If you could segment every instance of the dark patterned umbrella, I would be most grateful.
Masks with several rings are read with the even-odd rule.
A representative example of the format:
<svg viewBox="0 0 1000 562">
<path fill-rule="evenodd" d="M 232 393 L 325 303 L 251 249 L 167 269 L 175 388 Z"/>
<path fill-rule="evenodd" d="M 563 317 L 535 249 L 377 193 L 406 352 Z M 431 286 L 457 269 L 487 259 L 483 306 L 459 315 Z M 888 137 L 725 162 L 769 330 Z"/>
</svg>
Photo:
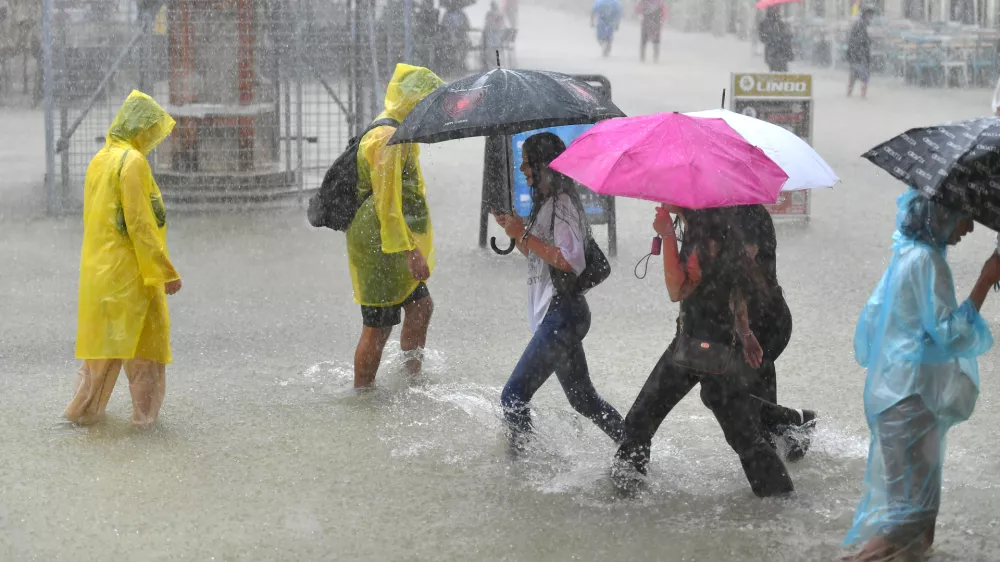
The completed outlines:
<svg viewBox="0 0 1000 562">
<path fill-rule="evenodd" d="M 989 117 L 932 127 L 912 129 L 875 147 L 862 156 L 926 196 L 952 208 L 965 212 L 987 227 L 1000 231 L 1000 118 Z"/>
<path fill-rule="evenodd" d="M 599 91 L 586 83 L 563 74 L 543 71 L 514 70 L 498 68 L 484 73 L 470 76 L 441 87 L 426 97 L 411 111 L 390 140 L 390 144 L 419 142 L 431 143 L 476 136 L 503 136 L 554 126 L 594 123 L 606 119 L 625 115 Z"/>
</svg>

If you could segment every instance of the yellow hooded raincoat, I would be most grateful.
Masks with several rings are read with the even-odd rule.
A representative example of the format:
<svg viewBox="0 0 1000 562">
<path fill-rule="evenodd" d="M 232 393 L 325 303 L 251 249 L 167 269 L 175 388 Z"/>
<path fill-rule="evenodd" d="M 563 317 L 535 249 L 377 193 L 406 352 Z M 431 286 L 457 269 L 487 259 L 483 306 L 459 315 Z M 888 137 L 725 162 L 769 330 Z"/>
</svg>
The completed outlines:
<svg viewBox="0 0 1000 562">
<path fill-rule="evenodd" d="M 361 141 L 358 153 L 358 187 L 360 195 L 371 194 L 363 203 L 347 232 L 348 251 L 355 301 L 364 306 L 391 306 L 400 304 L 415 290 L 419 282 L 414 280 L 409 270 L 406 252 L 418 247 L 432 271 L 434 266 L 433 230 L 426 200 L 425 185 L 419 164 L 419 148 L 417 144 L 386 145 L 395 131 L 394 127 L 383 126 L 370 131 Z M 429 69 L 399 64 L 388 86 L 385 102 L 385 109 L 378 119 L 391 118 L 401 123 L 419 101 L 444 83 Z"/>
<path fill-rule="evenodd" d="M 169 316 L 163 284 L 180 278 L 166 251 L 166 216 L 161 196 L 145 156 L 172 132 L 175 122 L 150 96 L 134 90 L 121 107 L 108 132 L 106 144 L 91 161 L 86 174 L 83 215 L 84 231 L 80 270 L 78 326 L 76 354 L 79 359 L 130 359 L 138 357 L 164 364 L 170 364 Z"/>
</svg>

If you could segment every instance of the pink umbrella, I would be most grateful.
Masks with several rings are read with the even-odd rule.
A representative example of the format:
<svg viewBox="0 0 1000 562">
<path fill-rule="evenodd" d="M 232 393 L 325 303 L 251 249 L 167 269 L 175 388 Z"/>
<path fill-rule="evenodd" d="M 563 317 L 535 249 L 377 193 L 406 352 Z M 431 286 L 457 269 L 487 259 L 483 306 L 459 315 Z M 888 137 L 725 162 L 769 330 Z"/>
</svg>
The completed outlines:
<svg viewBox="0 0 1000 562">
<path fill-rule="evenodd" d="M 771 7 L 789 3 L 798 3 L 804 0 L 760 0 L 754 7 L 759 10 L 763 10 Z"/>
<path fill-rule="evenodd" d="M 692 209 L 699 209 L 749 204 L 774 204 L 788 175 L 758 148 L 748 143 L 723 120 L 716 118 L 696 118 L 677 113 L 662 113 L 654 115 L 606 120 L 596 125 L 576 139 L 566 151 L 550 164 L 551 168 L 570 177 L 600 194 L 641 199 Z"/>
</svg>

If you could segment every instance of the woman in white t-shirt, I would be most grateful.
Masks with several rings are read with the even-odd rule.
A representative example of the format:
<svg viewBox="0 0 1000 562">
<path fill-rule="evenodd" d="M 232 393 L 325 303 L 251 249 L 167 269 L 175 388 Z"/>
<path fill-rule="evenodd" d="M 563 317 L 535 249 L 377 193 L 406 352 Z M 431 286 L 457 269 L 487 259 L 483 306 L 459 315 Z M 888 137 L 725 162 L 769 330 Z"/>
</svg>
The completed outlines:
<svg viewBox="0 0 1000 562">
<path fill-rule="evenodd" d="M 583 294 L 560 293 L 553 285 L 550 268 L 579 275 L 586 267 L 585 246 L 590 233 L 575 184 L 571 179 L 548 168 L 548 164 L 566 149 L 564 143 L 553 133 L 541 133 L 530 137 L 524 142 L 522 171 L 532 189 L 533 207 L 527 226 L 517 215 L 498 215 L 496 220 L 517 243 L 517 247 L 528 259 L 528 311 L 530 328 L 534 334 L 502 392 L 501 402 L 515 445 L 521 441 L 517 438 L 531 430 L 529 403 L 533 395 L 554 372 L 557 376 L 573 408 L 593 422 L 617 442 L 622 438 L 622 416 L 599 396 L 591 381 L 582 342 L 589 330 L 591 322 L 590 310 Z"/>
</svg>

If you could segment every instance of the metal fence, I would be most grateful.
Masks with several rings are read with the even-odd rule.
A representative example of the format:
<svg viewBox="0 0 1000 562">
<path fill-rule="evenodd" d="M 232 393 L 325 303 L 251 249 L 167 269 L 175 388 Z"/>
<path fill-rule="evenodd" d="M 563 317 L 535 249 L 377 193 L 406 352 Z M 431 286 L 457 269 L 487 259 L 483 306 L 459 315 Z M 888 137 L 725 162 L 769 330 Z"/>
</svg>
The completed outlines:
<svg viewBox="0 0 1000 562">
<path fill-rule="evenodd" d="M 142 90 L 156 98 L 178 122 L 173 135 L 149 158 L 165 198 L 177 205 L 204 208 L 296 200 L 319 185 L 322 174 L 353 132 L 372 117 L 377 84 L 368 30 L 376 7 L 375 0 L 64 0 L 45 0 L 42 18 L 42 40 L 47 80 L 44 89 L 48 154 L 46 184 L 50 212 L 68 211 L 80 206 L 84 176 L 89 160 L 105 141 L 104 136 L 120 104 L 132 89 Z"/>
</svg>

